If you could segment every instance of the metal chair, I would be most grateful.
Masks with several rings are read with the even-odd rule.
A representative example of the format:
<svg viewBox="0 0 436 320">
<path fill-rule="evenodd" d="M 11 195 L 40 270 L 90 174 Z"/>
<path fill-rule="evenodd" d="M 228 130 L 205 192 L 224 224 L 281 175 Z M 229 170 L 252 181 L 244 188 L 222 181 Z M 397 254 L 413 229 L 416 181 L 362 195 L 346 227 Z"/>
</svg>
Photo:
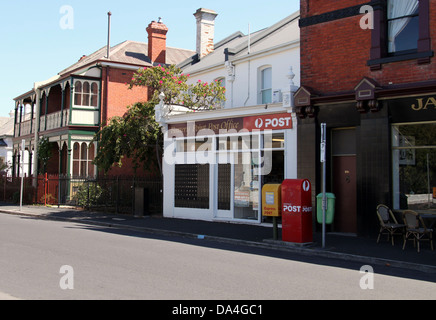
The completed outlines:
<svg viewBox="0 0 436 320">
<path fill-rule="evenodd" d="M 417 247 L 417 251 L 420 252 L 420 241 L 424 240 L 430 242 L 431 249 L 434 250 L 433 243 L 432 235 L 434 230 L 427 228 L 421 216 L 417 212 L 410 210 L 406 210 L 403 214 L 403 219 L 406 226 L 406 232 L 404 240 L 403 249 L 404 251 L 406 244 L 407 240 L 414 240 L 414 246 L 416 246 L 416 242 L 418 243 Z M 412 237 L 412 239 L 408 238 Z"/>
<path fill-rule="evenodd" d="M 380 224 L 380 229 L 377 241 L 378 244 L 382 234 L 387 234 L 389 239 L 390 237 L 393 247 L 394 245 L 394 235 L 402 235 L 404 240 L 405 224 L 399 224 L 395 217 L 390 208 L 382 204 L 377 206 L 377 214 Z"/>
</svg>

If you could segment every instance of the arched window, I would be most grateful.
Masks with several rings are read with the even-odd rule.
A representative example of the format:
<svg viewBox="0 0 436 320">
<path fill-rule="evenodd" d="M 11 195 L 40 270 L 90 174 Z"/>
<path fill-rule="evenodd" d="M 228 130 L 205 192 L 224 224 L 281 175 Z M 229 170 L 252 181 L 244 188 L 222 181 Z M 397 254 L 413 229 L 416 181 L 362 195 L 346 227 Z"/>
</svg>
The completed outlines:
<svg viewBox="0 0 436 320">
<path fill-rule="evenodd" d="M 74 93 L 74 105 L 79 106 L 83 105 L 82 104 L 82 82 L 78 81 L 75 82 Z"/>
<path fill-rule="evenodd" d="M 88 176 L 90 177 L 94 177 L 95 173 L 95 167 L 93 163 L 92 163 L 95 158 L 95 145 L 92 143 L 91 143 L 88 148 Z"/>
<path fill-rule="evenodd" d="M 82 178 L 89 177 L 95 177 L 95 166 L 92 162 L 95 158 L 95 145 L 92 143 L 88 145 L 86 142 L 78 143 L 80 142 L 75 142 L 73 146 L 73 171 L 72 173 L 74 177 L 78 177 Z"/>
<path fill-rule="evenodd" d="M 98 107 L 98 102 L 99 86 L 98 82 L 90 81 L 80 81 L 76 80 L 74 87 L 74 106 L 93 107 Z"/>
<path fill-rule="evenodd" d="M 98 106 L 98 84 L 94 82 L 91 87 L 91 106 L 96 107 Z"/>
<path fill-rule="evenodd" d="M 87 162 L 88 154 L 87 145 L 86 143 L 82 143 L 81 146 L 81 163 L 80 174 L 82 177 L 86 177 L 87 175 Z"/>
<path fill-rule="evenodd" d="M 72 171 L 73 176 L 79 176 L 80 174 L 80 144 L 76 142 L 73 146 L 73 173 Z"/>
<path fill-rule="evenodd" d="M 90 104 L 90 85 L 87 81 L 83 83 L 83 87 L 82 102 L 82 106 L 89 106 Z"/>
</svg>

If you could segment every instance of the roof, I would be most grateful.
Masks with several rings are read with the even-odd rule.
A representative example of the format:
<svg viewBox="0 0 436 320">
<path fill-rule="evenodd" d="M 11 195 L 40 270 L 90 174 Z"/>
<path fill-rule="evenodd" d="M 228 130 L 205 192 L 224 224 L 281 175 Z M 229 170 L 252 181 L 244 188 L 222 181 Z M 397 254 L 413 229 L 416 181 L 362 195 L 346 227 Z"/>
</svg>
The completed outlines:
<svg viewBox="0 0 436 320">
<path fill-rule="evenodd" d="M 0 137 L 3 138 L 12 137 L 14 133 L 14 117 L 0 117 Z"/>
<path fill-rule="evenodd" d="M 94 63 L 98 61 L 105 62 L 120 63 L 140 66 L 141 67 L 151 67 L 153 64 L 148 56 L 148 44 L 134 41 L 125 41 L 111 48 L 110 53 L 110 59 L 107 58 L 107 45 L 89 55 L 84 57 L 69 67 L 63 70 L 59 73 L 60 77 L 73 71 Z M 194 54 L 195 52 L 191 50 L 168 47 L 167 46 L 166 59 L 167 64 L 178 64 Z"/>
<path fill-rule="evenodd" d="M 139 67 L 152 67 L 154 65 L 148 56 L 148 44 L 134 41 L 125 41 L 112 47 L 110 51 L 110 59 L 107 58 L 107 46 L 105 46 L 87 56 L 84 56 L 78 61 L 67 68 L 61 71 L 56 75 L 47 80 L 39 82 L 35 82 L 34 88 L 42 88 L 63 78 L 64 78 L 77 71 L 97 63 L 102 62 L 125 64 Z M 185 60 L 193 55 L 195 51 L 170 47 L 166 47 L 166 63 L 175 65 Z M 13 99 L 17 100 L 31 96 L 35 90 L 31 90 Z"/>
</svg>

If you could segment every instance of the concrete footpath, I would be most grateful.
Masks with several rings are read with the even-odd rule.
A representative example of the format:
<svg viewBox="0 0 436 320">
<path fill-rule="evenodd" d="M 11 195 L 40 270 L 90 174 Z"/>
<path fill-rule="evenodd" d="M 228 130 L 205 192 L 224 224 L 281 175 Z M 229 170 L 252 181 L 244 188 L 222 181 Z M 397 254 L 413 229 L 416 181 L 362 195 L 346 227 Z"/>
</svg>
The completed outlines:
<svg viewBox="0 0 436 320">
<path fill-rule="evenodd" d="M 124 229 L 140 232 L 170 236 L 177 236 L 221 242 L 232 244 L 286 251 L 312 256 L 317 256 L 358 262 L 370 265 L 382 265 L 410 269 L 430 273 L 436 273 L 436 251 L 432 251 L 428 243 L 422 243 L 419 254 L 411 241 L 407 243 L 405 250 L 402 250 L 402 238 L 396 238 L 395 247 L 384 238 L 377 245 L 376 238 L 347 236 L 328 233 L 326 237 L 326 248 L 322 248 L 322 234 L 314 233 L 314 242 L 310 245 L 291 244 L 273 240 L 273 226 L 265 226 L 218 222 L 212 222 L 176 219 L 171 219 L 153 216 L 140 218 L 129 215 L 124 215 L 99 212 L 92 212 L 63 207 L 23 206 L 21 212 L 19 206 L 0 203 L 0 213 L 62 221 L 67 221 L 113 228 Z M 279 229 L 279 239 L 281 239 L 281 233 Z"/>
</svg>

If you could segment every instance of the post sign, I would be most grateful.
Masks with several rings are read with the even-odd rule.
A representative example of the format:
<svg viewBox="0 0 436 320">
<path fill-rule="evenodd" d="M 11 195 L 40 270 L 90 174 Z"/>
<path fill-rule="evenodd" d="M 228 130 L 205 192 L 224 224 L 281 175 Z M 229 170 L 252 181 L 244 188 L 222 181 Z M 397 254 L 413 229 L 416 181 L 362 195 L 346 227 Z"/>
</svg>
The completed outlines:
<svg viewBox="0 0 436 320">
<path fill-rule="evenodd" d="M 250 131 L 255 130 L 273 130 L 292 129 L 293 127 L 292 117 L 290 113 L 285 113 L 281 114 L 276 114 L 247 117 L 244 118 L 244 128 Z"/>
<path fill-rule="evenodd" d="M 312 192 L 310 180 L 304 179 L 306 180 L 285 180 L 282 185 L 282 240 L 286 242 L 301 243 L 308 243 L 313 242 L 312 215 Z"/>
<path fill-rule="evenodd" d="M 169 131 L 181 132 L 185 136 L 195 136 L 202 130 L 208 130 L 216 134 L 235 131 L 235 132 L 239 132 L 243 130 L 252 131 L 257 130 L 261 131 L 268 130 L 278 130 L 293 129 L 292 115 L 289 113 L 281 113 L 277 114 L 273 114 L 252 116 L 220 119 L 216 119 L 178 124 L 169 124 Z"/>
<path fill-rule="evenodd" d="M 281 184 L 265 184 L 262 190 L 262 212 L 263 216 L 270 217 L 281 217 Z"/>
</svg>

